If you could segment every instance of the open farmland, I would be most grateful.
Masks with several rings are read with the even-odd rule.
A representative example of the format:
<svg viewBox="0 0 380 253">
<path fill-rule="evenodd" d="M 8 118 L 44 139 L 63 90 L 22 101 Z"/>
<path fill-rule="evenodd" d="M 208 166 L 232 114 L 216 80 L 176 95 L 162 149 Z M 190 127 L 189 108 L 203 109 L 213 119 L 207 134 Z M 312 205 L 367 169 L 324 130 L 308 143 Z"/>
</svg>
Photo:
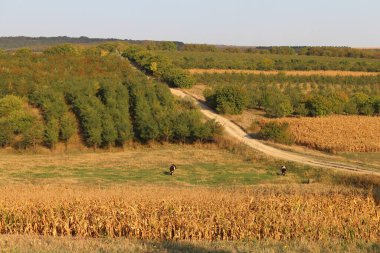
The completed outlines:
<svg viewBox="0 0 380 253">
<path fill-rule="evenodd" d="M 0 55 L 0 83 L 0 126 L 6 134 L 0 135 L 3 148 L 0 152 L 0 189 L 3 194 L 0 202 L 0 246 L 4 245 L 3 240 L 10 240 L 4 248 L 17 244 L 20 237 L 34 238 L 41 243 L 53 237 L 51 245 L 60 237 L 66 247 L 81 247 L 70 244 L 70 240 L 83 240 L 84 249 L 94 243 L 101 248 L 103 238 L 131 251 L 208 252 L 213 246 L 216 251 L 233 251 L 240 247 L 247 252 L 258 246 L 249 244 L 276 245 L 284 252 L 286 244 L 302 250 L 309 244 L 322 249 L 326 244 L 333 248 L 360 248 L 377 249 L 380 236 L 379 179 L 374 168 L 364 165 L 354 175 L 346 172 L 351 169 L 355 170 L 358 163 L 338 166 L 338 160 L 323 161 L 315 159 L 313 164 L 308 157 L 298 160 L 299 164 L 276 159 L 251 149 L 243 144 L 226 138 L 219 124 L 202 116 L 197 104 L 183 98 L 174 98 L 169 87 L 189 88 L 196 82 L 206 83 L 198 92 L 228 85 L 239 88 L 240 94 L 261 95 L 252 98 L 250 106 L 263 118 L 267 117 L 261 98 L 268 98 L 267 93 L 278 94 L 290 87 L 289 95 L 306 87 L 307 92 L 293 101 L 302 104 L 315 92 L 322 96 L 338 90 L 344 103 L 348 103 L 350 95 L 360 93 L 356 114 L 365 112 L 377 114 L 376 102 L 367 107 L 359 107 L 359 102 L 376 101 L 379 76 L 307 76 L 232 74 L 190 74 L 175 63 L 160 57 L 162 51 L 146 50 L 141 46 L 113 43 L 84 48 L 73 45 L 63 45 L 50 48 L 39 54 L 23 49 Z M 350 58 L 350 64 L 359 61 L 372 63 L 375 59 Z M 174 176 L 169 176 L 168 167 L 173 163 L 178 166 Z M 288 167 L 287 176 L 281 176 L 278 170 L 282 164 Z M 117 244 L 120 237 L 132 242 L 127 246 Z M 372 121 L 367 132 L 378 131 Z M 236 246 L 219 246 L 232 241 Z M 257 87 L 253 84 L 259 79 L 263 80 Z M 331 168 L 346 168 L 344 172 Z M 302 59 L 307 56 L 290 56 Z M 370 140 L 376 142 L 376 136 Z"/>
<path fill-rule="evenodd" d="M 335 152 L 380 152 L 380 117 L 350 116 L 326 116 L 328 117 L 308 118 L 286 118 L 275 120 L 278 122 L 284 122 L 289 123 L 289 130 L 294 137 L 297 144 L 324 151 Z"/>
</svg>

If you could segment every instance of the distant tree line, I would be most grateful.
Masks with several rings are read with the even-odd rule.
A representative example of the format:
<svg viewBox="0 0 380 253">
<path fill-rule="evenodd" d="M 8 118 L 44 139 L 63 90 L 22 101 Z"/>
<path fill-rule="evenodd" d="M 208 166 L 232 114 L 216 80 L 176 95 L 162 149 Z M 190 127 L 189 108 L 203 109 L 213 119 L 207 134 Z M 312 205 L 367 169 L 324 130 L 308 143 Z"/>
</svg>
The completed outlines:
<svg viewBox="0 0 380 253">
<path fill-rule="evenodd" d="M 49 47 L 64 44 L 73 44 L 94 46 L 99 44 L 114 43 L 124 43 L 142 45 L 149 46 L 149 49 L 156 50 L 168 50 L 169 47 L 172 51 L 174 44 L 174 50 L 184 47 L 184 43 L 176 41 L 160 41 L 142 40 L 138 40 L 106 38 L 89 38 L 84 36 L 78 37 L 69 37 L 65 36 L 51 37 L 35 37 L 17 36 L 15 37 L 0 37 L 0 49 L 8 49 L 31 48 L 34 50 L 40 50 Z"/>
<path fill-rule="evenodd" d="M 298 47 L 282 46 L 260 47 L 249 47 L 227 46 L 219 46 L 203 44 L 185 44 L 178 49 L 182 51 L 205 52 L 215 52 L 238 53 L 268 54 L 289 55 L 296 55 L 319 56 L 335 57 L 358 58 L 367 58 L 380 59 L 380 51 L 376 50 L 345 47 L 318 46 L 312 47 L 302 46 Z"/>
<path fill-rule="evenodd" d="M 119 39 L 107 38 L 108 39 L 96 38 L 90 38 L 83 36 L 75 38 L 63 36 L 59 37 L 31 37 L 19 36 L 17 37 L 0 37 L 0 49 L 15 49 L 27 47 L 30 47 L 37 50 L 56 45 L 71 43 L 86 45 L 95 45 L 101 43 L 127 43 L 133 45 L 141 45 L 145 47 L 149 50 L 185 51 L 198 52 L 214 52 L 237 53 L 269 54 L 286 55 L 297 55 L 320 56 L 356 58 L 371 58 L 380 59 L 380 51 L 373 49 L 362 49 L 346 47 L 336 47 L 326 46 L 318 47 L 296 46 L 280 46 L 258 47 L 221 46 L 206 44 L 187 44 L 177 41 L 163 41 Z"/>
</svg>

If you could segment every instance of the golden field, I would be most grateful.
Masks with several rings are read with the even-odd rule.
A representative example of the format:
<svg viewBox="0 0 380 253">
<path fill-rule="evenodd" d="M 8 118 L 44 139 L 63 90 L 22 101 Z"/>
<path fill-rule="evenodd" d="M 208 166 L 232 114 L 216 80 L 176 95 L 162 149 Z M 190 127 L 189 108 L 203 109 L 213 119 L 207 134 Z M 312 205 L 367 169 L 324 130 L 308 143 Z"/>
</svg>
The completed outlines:
<svg viewBox="0 0 380 253">
<path fill-rule="evenodd" d="M 341 116 L 336 115 L 332 116 L 309 118 L 304 117 L 300 118 L 286 118 L 274 120 L 280 122 L 285 122 L 289 123 L 290 131 L 294 137 L 296 143 L 302 145 L 315 149 L 332 152 L 380 152 L 380 117 L 354 116 Z"/>
<path fill-rule="evenodd" d="M 311 70 L 307 71 L 289 70 L 284 71 L 272 70 L 262 71 L 264 70 L 250 70 L 228 69 L 190 69 L 187 71 L 191 74 L 201 74 L 206 73 L 215 74 L 229 73 L 252 74 L 276 75 L 282 73 L 286 75 L 295 76 L 309 76 L 313 75 L 330 76 L 375 76 L 380 74 L 380 73 L 376 72 L 371 72 L 349 71 L 326 70 Z"/>
<path fill-rule="evenodd" d="M 3 196 L 0 200 L 0 234 L 22 234 L 54 236 L 107 237 L 125 237 L 131 239 L 156 240 L 235 241 L 268 239 L 279 240 L 297 240 L 304 239 L 314 241 L 336 239 L 350 241 L 358 240 L 365 241 L 377 241 L 380 237 L 380 207 L 371 190 L 367 191 L 344 187 L 321 187 L 317 184 L 298 186 L 294 185 L 247 187 L 231 189 L 225 188 L 141 186 L 137 187 L 126 186 L 122 187 L 93 188 L 51 185 L 44 186 L 18 185 L 0 188 Z"/>
</svg>

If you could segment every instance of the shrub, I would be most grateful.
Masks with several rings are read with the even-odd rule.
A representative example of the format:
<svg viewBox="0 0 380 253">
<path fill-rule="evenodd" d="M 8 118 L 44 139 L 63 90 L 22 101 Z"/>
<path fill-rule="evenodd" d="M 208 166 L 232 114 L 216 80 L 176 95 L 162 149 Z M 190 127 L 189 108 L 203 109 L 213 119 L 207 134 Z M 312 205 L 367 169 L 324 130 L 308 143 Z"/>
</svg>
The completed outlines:
<svg viewBox="0 0 380 253">
<path fill-rule="evenodd" d="M 45 50 L 43 53 L 47 55 L 78 55 L 80 54 L 80 50 L 76 47 L 74 45 L 68 44 L 61 44 L 63 45 L 58 45 Z"/>
<path fill-rule="evenodd" d="M 309 116 L 324 116 L 329 115 L 333 113 L 333 106 L 331 102 L 327 97 L 320 95 L 316 95 L 307 101 L 305 105 L 309 112 Z"/>
<path fill-rule="evenodd" d="M 275 117 L 285 117 L 291 115 L 293 112 L 293 107 L 289 97 L 288 97 L 280 92 L 273 92 L 269 98 L 268 97 L 266 104 L 263 106 L 265 106 L 265 110 L 270 116 Z"/>
<path fill-rule="evenodd" d="M 229 85 L 230 86 L 225 86 L 216 89 L 213 93 L 208 90 L 205 94 L 207 103 L 211 106 L 215 108 L 218 113 L 227 114 L 241 114 L 243 110 L 247 108 L 247 98 L 246 93 L 241 88 L 237 86 Z"/>
<path fill-rule="evenodd" d="M 289 130 L 289 124 L 287 123 L 272 122 L 268 122 L 261 125 L 261 129 L 258 134 L 259 138 L 266 140 L 270 140 L 278 143 L 287 144 L 292 144 L 294 143 L 294 139 Z"/>
</svg>

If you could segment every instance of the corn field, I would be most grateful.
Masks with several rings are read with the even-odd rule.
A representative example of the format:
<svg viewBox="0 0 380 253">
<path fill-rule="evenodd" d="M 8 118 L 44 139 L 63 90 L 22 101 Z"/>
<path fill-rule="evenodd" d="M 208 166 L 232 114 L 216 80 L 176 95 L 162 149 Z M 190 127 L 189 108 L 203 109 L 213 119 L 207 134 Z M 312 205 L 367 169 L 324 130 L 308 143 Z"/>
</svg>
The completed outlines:
<svg viewBox="0 0 380 253">
<path fill-rule="evenodd" d="M 329 188 L 312 185 L 300 189 L 288 186 L 262 187 L 228 190 L 201 188 L 186 189 L 182 188 L 152 187 L 138 187 L 97 189 L 53 187 L 44 187 L 31 186 L 2 189 L 2 196 L 0 200 L 0 234 L 29 234 L 63 236 L 105 237 L 124 237 L 134 239 L 161 240 L 197 240 L 220 241 L 264 239 L 285 240 L 292 239 L 327 240 L 334 239 L 375 241 L 380 239 L 380 208 L 371 194 L 359 191 L 340 188 Z"/>
<path fill-rule="evenodd" d="M 380 117 L 354 116 L 336 116 L 331 116 L 316 118 L 286 118 L 275 120 L 281 122 L 288 122 L 289 124 L 290 131 L 294 137 L 297 144 L 324 151 L 335 152 L 380 152 Z"/>
</svg>

